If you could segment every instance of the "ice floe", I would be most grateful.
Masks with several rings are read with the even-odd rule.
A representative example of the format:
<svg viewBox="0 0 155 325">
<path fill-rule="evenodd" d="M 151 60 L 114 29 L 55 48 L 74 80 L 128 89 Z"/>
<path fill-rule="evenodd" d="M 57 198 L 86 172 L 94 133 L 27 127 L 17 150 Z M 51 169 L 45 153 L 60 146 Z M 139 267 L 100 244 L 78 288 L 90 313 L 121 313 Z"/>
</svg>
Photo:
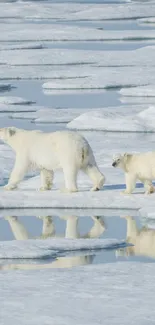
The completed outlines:
<svg viewBox="0 0 155 325">
<path fill-rule="evenodd" d="M 109 249 L 114 249 L 125 246 L 125 241 L 121 241 L 114 239 L 73 239 L 54 238 L 50 239 L 42 240 L 36 239 L 22 240 L 18 241 L 12 240 L 14 241 L 0 241 L 0 259 L 34 259 L 52 257 L 52 254 L 55 258 L 56 254 L 72 251 L 88 250 Z"/>
<path fill-rule="evenodd" d="M 138 19 L 138 23 L 141 24 L 151 24 L 151 25 L 155 24 L 155 17 L 149 17 L 147 18 L 142 18 Z"/>
<path fill-rule="evenodd" d="M 103 30 L 99 30 L 95 28 L 88 28 L 76 26 L 63 25 L 59 24 L 31 24 L 33 23 L 27 24 L 21 23 L 19 29 L 19 24 L 5 24 L 1 23 L 1 30 L 3 30 L 3 33 L 0 33 L 0 42 L 7 41 L 17 42 L 18 41 L 28 41 L 26 42 L 33 41 L 64 41 L 62 42 L 71 41 L 114 41 L 118 40 L 129 41 L 139 40 L 137 41 L 148 40 L 155 40 L 155 30 L 128 30 L 116 31 L 118 30 L 111 31 Z"/>
<path fill-rule="evenodd" d="M 36 49 L 40 49 L 45 48 L 45 45 L 42 43 L 33 42 L 27 43 L 29 42 L 26 42 L 22 43 L 19 44 L 17 43 L 11 44 L 7 44 L 5 45 L 1 43 L 0 46 L 0 51 L 10 51 L 19 49 L 18 50 Z"/>
<path fill-rule="evenodd" d="M 84 89 L 88 90 L 91 89 L 96 90 L 118 88 L 127 87 L 142 86 L 148 84 L 155 84 L 155 67 L 151 66 L 150 67 L 144 66 L 131 67 L 127 66 L 123 67 L 106 67 L 85 66 L 85 68 L 81 65 L 77 66 L 73 65 L 68 68 L 68 66 L 62 67 L 55 67 L 55 68 L 44 65 L 34 66 L 12 66 L 10 70 L 10 65 L 2 65 L 0 71 L 0 80 L 19 79 L 27 80 L 32 79 L 40 79 L 49 81 L 43 84 L 43 88 L 58 93 L 58 91 L 64 93 L 64 90 L 67 90 L 67 94 L 70 90 L 75 92 L 80 91 Z M 128 78 L 125 76 L 128 75 Z"/>
<path fill-rule="evenodd" d="M 155 6 L 154 1 L 149 1 L 149 6 L 144 2 L 135 2 L 127 0 L 122 3 L 122 1 L 118 0 L 114 3 L 110 0 L 109 3 L 99 4 L 101 3 L 71 3 L 69 0 L 69 7 L 67 3 L 42 3 L 38 1 L 28 2 L 18 1 L 12 4 L 12 3 L 6 4 L 5 2 L 0 4 L 0 17 L 7 19 L 15 18 L 21 20 L 21 19 L 26 20 L 26 19 L 39 21 L 43 19 L 75 21 L 87 20 L 85 21 L 94 20 L 103 20 L 134 19 L 153 16 L 155 13 Z"/>
<path fill-rule="evenodd" d="M 35 325 L 47 324 L 64 325 L 70 324 L 77 325 L 100 325 L 103 318 L 106 325 L 110 324 L 114 325 L 119 324 L 129 325 L 144 324 L 153 324 L 155 316 L 154 305 L 154 263 L 142 263 L 126 262 L 108 263 L 101 265 L 86 265 L 79 268 L 51 270 L 53 264 L 44 262 L 39 265 L 33 265 L 29 263 L 20 265 L 13 264 L 3 265 L 0 267 L 11 271 L 4 271 L 0 273 L 1 295 L 0 300 L 3 311 L 0 321 L 4 324 L 10 323 L 12 318 L 15 324 L 20 324 L 24 325 L 28 324 Z M 13 272 L 11 269 L 18 270 Z M 25 269 L 24 273 L 22 269 Z"/>
<path fill-rule="evenodd" d="M 67 124 L 67 127 L 71 129 L 86 130 L 99 130 L 113 132 L 155 132 L 154 107 L 147 109 L 142 110 L 141 106 L 141 112 L 137 113 L 134 110 L 137 106 L 133 106 L 133 111 L 130 105 L 130 110 L 125 107 L 123 112 L 114 109 L 110 111 L 109 109 L 90 111 L 79 116 L 72 121 Z M 136 108 L 140 111 L 140 106 Z"/>
<path fill-rule="evenodd" d="M 28 104 L 25 105 L 24 103 L 14 104 L 12 104 L 11 101 L 9 105 L 5 104 L 1 104 L 0 102 L 0 114 L 7 113 L 8 116 L 9 114 L 18 112 L 18 114 L 21 114 L 21 111 L 23 115 L 25 113 L 34 114 L 35 111 L 36 113 L 37 108 L 36 106 Z M 6 102 L 7 104 L 7 101 Z"/>
<path fill-rule="evenodd" d="M 124 96 L 139 97 L 155 97 L 155 85 L 150 85 L 146 86 L 136 87 L 131 88 L 133 87 L 126 89 L 121 89 L 119 92 L 120 94 Z"/>
<path fill-rule="evenodd" d="M 122 96 L 120 97 L 119 98 L 119 99 L 121 103 L 129 105 L 134 104 L 140 105 L 141 104 L 148 104 L 148 106 L 151 104 L 155 104 L 155 97 L 139 97 L 141 96 L 133 97 L 126 96 Z"/>
<path fill-rule="evenodd" d="M 0 96 L 0 103 L 4 104 L 17 105 L 29 105 L 35 103 L 34 101 L 25 99 L 20 97 L 6 96 Z"/>
<path fill-rule="evenodd" d="M 0 209 L 28 208 L 50 208 L 55 209 L 59 208 L 80 209 L 91 209 L 89 208 L 98 209 L 123 209 L 127 210 L 129 209 L 137 211 L 143 207 L 147 207 L 154 202 L 154 195 L 146 196 L 143 189 L 137 189 L 136 194 L 130 195 L 123 195 L 120 193 L 126 186 L 120 185 L 118 190 L 113 189 L 116 186 L 105 186 L 105 188 L 97 193 L 90 192 L 90 186 L 87 186 L 87 182 L 83 183 L 85 184 L 80 186 L 79 187 L 80 192 L 72 194 L 67 194 L 61 193 L 54 187 L 52 191 L 44 192 L 44 193 L 36 191 L 37 186 L 41 180 L 37 177 L 34 177 L 20 185 L 19 189 L 14 191 L 8 192 L 1 189 L 0 204 Z"/>
<path fill-rule="evenodd" d="M 77 117 L 82 113 L 90 111 L 90 109 L 80 108 L 62 109 L 46 108 L 42 108 L 34 112 L 16 113 L 10 114 L 9 115 L 10 117 L 14 119 L 27 119 L 31 120 L 37 124 L 46 123 L 67 123 L 73 119 Z"/>
<path fill-rule="evenodd" d="M 91 65 L 103 67 L 132 66 L 153 66 L 153 59 L 155 55 L 155 46 L 148 46 L 138 49 L 130 51 L 94 51 L 63 49 L 38 49 L 37 51 L 32 49 L 25 49 L 21 57 L 21 50 L 17 49 L 4 51 L 6 50 L 0 52 L 0 62 L 4 64 L 8 64 L 13 66 L 30 65 L 48 65 L 55 66 L 59 65 L 62 67 L 66 65 L 72 66 L 73 65 Z M 26 47 L 27 42 L 24 46 Z M 13 44 L 9 46 L 14 46 Z"/>
</svg>

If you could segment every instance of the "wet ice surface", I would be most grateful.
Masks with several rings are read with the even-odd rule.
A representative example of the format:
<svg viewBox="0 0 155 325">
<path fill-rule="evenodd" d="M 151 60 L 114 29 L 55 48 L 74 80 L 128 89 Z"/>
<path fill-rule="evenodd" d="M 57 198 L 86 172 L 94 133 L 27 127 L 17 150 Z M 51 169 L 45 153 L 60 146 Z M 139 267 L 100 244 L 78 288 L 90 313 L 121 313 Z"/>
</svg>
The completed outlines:
<svg viewBox="0 0 155 325">
<path fill-rule="evenodd" d="M 155 231 L 153 227 L 154 223 L 150 225 L 145 217 L 136 216 L 128 211 L 121 211 L 121 215 L 116 215 L 117 212 L 109 211 L 108 215 L 102 209 L 97 216 L 91 209 L 86 216 L 77 216 L 74 210 L 63 213 L 62 211 L 60 216 L 56 215 L 56 209 L 53 215 L 48 215 L 46 210 L 38 211 L 36 216 L 21 216 L 9 215 L 9 210 L 7 215 L 0 219 L 0 249 L 1 269 L 17 268 L 21 269 L 58 268 L 77 266 L 91 264 L 97 264 L 118 261 L 125 261 L 154 262 L 155 252 L 153 243 L 155 239 Z"/>
</svg>

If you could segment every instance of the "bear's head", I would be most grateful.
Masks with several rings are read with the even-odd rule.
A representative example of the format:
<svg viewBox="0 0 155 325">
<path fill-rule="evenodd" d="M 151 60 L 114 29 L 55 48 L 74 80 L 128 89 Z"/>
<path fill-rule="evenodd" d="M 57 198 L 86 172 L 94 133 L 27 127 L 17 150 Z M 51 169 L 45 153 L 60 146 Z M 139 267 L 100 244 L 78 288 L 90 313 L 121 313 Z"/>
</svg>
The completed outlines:
<svg viewBox="0 0 155 325">
<path fill-rule="evenodd" d="M 15 127 L 8 127 L 4 128 L 0 128 L 0 140 L 1 140 L 7 143 L 7 141 L 8 143 L 10 138 L 11 138 L 16 134 L 17 130 Z"/>
<path fill-rule="evenodd" d="M 130 154 L 126 153 L 124 154 L 117 154 L 113 156 L 113 161 L 112 166 L 114 167 L 118 167 L 123 169 L 126 170 L 126 167 L 129 160 L 131 156 Z"/>
</svg>

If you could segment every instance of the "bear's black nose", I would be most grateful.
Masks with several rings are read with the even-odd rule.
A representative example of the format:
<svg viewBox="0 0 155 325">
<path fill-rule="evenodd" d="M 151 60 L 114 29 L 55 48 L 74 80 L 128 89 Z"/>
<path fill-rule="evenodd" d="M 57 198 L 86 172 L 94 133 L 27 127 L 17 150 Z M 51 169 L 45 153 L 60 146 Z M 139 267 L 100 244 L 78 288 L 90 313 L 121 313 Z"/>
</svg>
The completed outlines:
<svg viewBox="0 0 155 325">
<path fill-rule="evenodd" d="M 113 162 L 112 165 L 114 168 L 116 166 L 116 162 Z"/>
</svg>

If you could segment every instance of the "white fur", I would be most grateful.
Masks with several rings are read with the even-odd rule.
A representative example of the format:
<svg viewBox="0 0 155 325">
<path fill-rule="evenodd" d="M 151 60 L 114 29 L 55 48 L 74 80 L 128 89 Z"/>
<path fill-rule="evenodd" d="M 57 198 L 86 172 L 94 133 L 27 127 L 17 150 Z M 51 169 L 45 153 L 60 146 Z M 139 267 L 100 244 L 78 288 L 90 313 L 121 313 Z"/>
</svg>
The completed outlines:
<svg viewBox="0 0 155 325">
<path fill-rule="evenodd" d="M 148 153 L 131 154 L 127 154 L 114 156 L 112 165 L 115 167 L 119 167 L 123 169 L 125 173 L 126 185 L 126 190 L 123 192 L 126 194 L 131 194 L 135 188 L 136 182 L 138 180 L 140 180 L 144 185 L 146 194 L 150 194 L 154 192 L 154 188 L 151 181 L 155 179 L 155 152 L 146 152 Z"/>
<path fill-rule="evenodd" d="M 62 131 L 48 133 L 44 133 L 40 131 L 29 131 L 12 127 L 10 128 L 4 128 L 0 129 L 0 139 L 7 143 L 16 153 L 16 157 L 15 164 L 8 183 L 4 189 L 11 190 L 17 187 L 18 183 L 22 180 L 29 169 L 33 167 L 40 170 L 41 178 L 41 190 L 51 190 L 55 170 L 62 169 L 63 171 L 65 183 L 65 191 L 72 192 L 77 191 L 77 174 L 80 169 L 84 171 L 89 177 L 93 183 L 93 187 L 92 190 L 99 190 L 103 185 L 104 181 L 104 177 L 98 169 L 92 150 L 86 139 L 76 132 Z"/>
<path fill-rule="evenodd" d="M 146 227 L 142 227 L 141 229 L 138 229 L 136 222 L 131 216 L 126 216 L 125 218 L 127 221 L 127 230 L 126 239 L 127 243 L 132 244 L 134 246 L 130 246 L 124 249 L 121 249 L 117 251 L 117 255 L 125 255 L 129 256 L 133 255 L 138 256 L 146 256 L 151 258 L 155 258 L 155 231 L 154 229 L 150 229 Z"/>
</svg>

